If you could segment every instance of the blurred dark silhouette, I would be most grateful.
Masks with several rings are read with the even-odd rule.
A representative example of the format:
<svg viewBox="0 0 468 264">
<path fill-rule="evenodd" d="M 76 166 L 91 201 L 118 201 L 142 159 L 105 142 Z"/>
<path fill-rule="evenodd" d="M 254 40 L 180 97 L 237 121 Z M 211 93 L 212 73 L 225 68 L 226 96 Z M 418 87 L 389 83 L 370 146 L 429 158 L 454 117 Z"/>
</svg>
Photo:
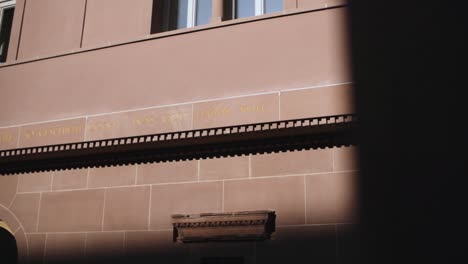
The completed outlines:
<svg viewBox="0 0 468 264">
<path fill-rule="evenodd" d="M 361 212 L 360 239 L 361 251 L 357 263 L 434 263 L 460 263 L 466 254 L 465 243 L 457 240 L 466 238 L 463 232 L 464 185 L 459 182 L 468 175 L 465 150 L 467 145 L 465 122 L 465 97 L 461 95 L 466 86 L 464 82 L 466 61 L 462 55 L 466 47 L 466 15 L 464 10 L 453 3 L 442 1 L 389 1 L 382 3 L 366 0 L 350 2 L 350 25 L 352 56 L 352 66 L 358 117 L 360 121 L 359 140 Z"/>
</svg>

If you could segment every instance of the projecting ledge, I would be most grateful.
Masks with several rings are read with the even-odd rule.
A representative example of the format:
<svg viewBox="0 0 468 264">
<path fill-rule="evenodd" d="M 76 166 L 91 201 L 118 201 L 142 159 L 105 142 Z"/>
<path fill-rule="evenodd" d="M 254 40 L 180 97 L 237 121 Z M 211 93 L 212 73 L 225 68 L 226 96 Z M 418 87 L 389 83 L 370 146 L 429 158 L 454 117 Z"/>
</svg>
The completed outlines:
<svg viewBox="0 0 468 264">
<path fill-rule="evenodd" d="M 275 231 L 275 220 L 276 216 L 274 211 L 266 210 L 262 211 L 250 211 L 223 213 L 208 213 L 187 215 L 177 214 L 172 216 L 173 230 L 173 242 L 198 242 L 221 241 L 239 241 L 266 240 L 271 238 L 271 234 Z"/>
</svg>

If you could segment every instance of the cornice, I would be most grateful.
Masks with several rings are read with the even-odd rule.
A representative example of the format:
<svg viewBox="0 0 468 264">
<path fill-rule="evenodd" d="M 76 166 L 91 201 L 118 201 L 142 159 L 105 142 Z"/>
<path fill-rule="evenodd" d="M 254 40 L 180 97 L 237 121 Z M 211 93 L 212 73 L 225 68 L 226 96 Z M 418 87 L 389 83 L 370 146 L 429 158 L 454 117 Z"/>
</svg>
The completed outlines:
<svg viewBox="0 0 468 264">
<path fill-rule="evenodd" d="M 193 130 L 90 141 L 4 150 L 0 151 L 0 175 L 57 170 L 78 169 L 82 168 L 116 166 L 147 163 L 246 155 L 344 146 L 355 145 L 354 131 L 357 124 L 356 116 L 352 114 L 339 115 L 277 121 Z"/>
</svg>

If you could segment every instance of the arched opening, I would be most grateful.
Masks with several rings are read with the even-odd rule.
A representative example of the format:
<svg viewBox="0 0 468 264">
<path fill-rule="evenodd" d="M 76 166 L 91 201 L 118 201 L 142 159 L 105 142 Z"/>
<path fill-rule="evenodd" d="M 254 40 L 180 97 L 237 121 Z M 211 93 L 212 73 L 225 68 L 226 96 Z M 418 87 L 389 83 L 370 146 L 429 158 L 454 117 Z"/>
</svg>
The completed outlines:
<svg viewBox="0 0 468 264">
<path fill-rule="evenodd" d="M 13 232 L 7 224 L 7 223 L 0 219 L 0 250 L 1 254 L 0 258 L 2 263 L 8 264 L 13 263 L 17 263 L 18 257 L 18 253 L 16 241 Z"/>
</svg>

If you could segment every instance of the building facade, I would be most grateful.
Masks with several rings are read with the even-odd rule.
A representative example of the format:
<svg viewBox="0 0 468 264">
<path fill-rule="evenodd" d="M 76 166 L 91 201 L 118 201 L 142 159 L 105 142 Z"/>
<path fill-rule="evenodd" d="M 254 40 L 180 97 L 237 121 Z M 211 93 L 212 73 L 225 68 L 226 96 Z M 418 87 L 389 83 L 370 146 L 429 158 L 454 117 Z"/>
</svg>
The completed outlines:
<svg viewBox="0 0 468 264">
<path fill-rule="evenodd" d="M 0 106 L 0 149 L 9 149 L 263 122 L 354 113 L 347 37 L 346 2 L 339 0 L 230 0 L 171 0 L 17 0 L 0 2 L 1 19 Z M 332 147 L 320 149 L 167 162 L 18 174 L 0 177 L 0 218 L 8 224 L 17 239 L 19 260 L 41 263 L 70 260 L 86 261 L 106 257 L 130 258 L 150 254 L 150 262 L 167 263 L 273 263 L 295 262 L 346 263 L 353 251 L 352 228 L 357 210 L 354 181 L 357 169 L 354 157 L 355 147 Z M 276 212 L 276 228 L 271 239 L 260 241 L 189 243 L 174 242 L 171 215 L 249 211 L 272 210 Z"/>
</svg>

